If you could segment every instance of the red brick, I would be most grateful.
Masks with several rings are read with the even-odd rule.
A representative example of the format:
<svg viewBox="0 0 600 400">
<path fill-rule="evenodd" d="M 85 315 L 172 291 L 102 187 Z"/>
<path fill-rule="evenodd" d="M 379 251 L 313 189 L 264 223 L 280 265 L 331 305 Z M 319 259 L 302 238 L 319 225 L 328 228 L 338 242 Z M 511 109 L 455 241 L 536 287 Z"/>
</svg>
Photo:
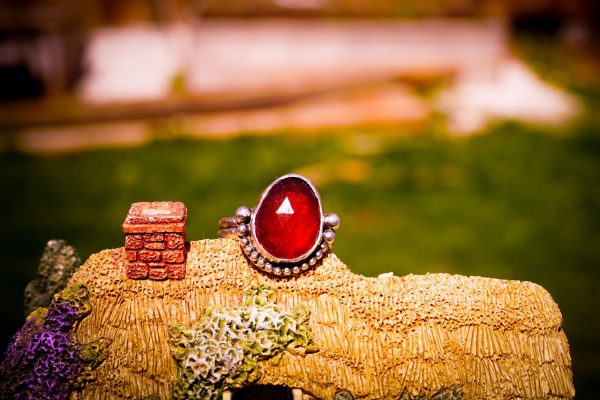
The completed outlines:
<svg viewBox="0 0 600 400">
<path fill-rule="evenodd" d="M 127 275 L 129 279 L 146 279 L 148 276 L 148 270 L 149 270 L 148 266 L 144 263 L 130 263 L 127 267 Z"/>
<path fill-rule="evenodd" d="M 184 261 L 185 259 L 185 254 L 183 250 L 167 250 L 163 252 L 162 253 L 162 260 L 168 263 L 180 263 Z"/>
<path fill-rule="evenodd" d="M 142 236 L 140 235 L 127 234 L 125 238 L 125 248 L 129 250 L 132 250 L 141 249 L 143 246 Z"/>
<path fill-rule="evenodd" d="M 148 275 L 149 279 L 154 280 L 164 280 L 168 278 L 167 269 L 165 268 L 151 268 Z"/>
<path fill-rule="evenodd" d="M 165 268 L 165 263 L 163 262 L 152 262 L 148 264 L 151 269 L 154 268 Z"/>
<path fill-rule="evenodd" d="M 179 222 L 181 223 L 159 224 L 140 224 L 136 225 L 128 224 L 123 224 L 123 230 L 126 234 L 151 233 L 180 232 L 182 233 L 186 231 L 186 222 Z"/>
<path fill-rule="evenodd" d="M 174 280 L 181 280 L 185 278 L 186 272 L 186 268 L 185 264 L 168 264 L 167 267 L 168 278 Z"/>
<path fill-rule="evenodd" d="M 155 262 L 160 260 L 160 255 L 162 254 L 158 251 L 146 250 L 140 250 L 138 254 L 140 260 L 146 262 Z"/>
<path fill-rule="evenodd" d="M 180 249 L 184 249 L 185 247 L 185 239 L 183 235 L 179 234 L 166 234 L 165 237 L 168 249 L 174 249 L 172 250 Z"/>
<path fill-rule="evenodd" d="M 132 262 L 137 260 L 137 251 L 135 250 L 126 250 L 126 256 L 128 261 Z"/>
<path fill-rule="evenodd" d="M 166 246 L 165 242 L 147 242 L 143 245 L 146 249 L 155 250 L 163 250 L 167 247 Z"/>
<path fill-rule="evenodd" d="M 160 242 L 164 241 L 164 235 L 161 233 L 146 233 L 148 234 L 144 234 L 143 239 L 144 237 L 144 242 Z"/>
</svg>

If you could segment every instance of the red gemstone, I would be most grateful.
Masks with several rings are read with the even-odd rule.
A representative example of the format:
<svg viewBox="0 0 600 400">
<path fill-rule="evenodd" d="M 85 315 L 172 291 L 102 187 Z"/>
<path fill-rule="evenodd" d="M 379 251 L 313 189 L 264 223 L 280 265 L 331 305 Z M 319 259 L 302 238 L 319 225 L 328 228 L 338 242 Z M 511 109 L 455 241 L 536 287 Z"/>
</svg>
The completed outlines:
<svg viewBox="0 0 600 400">
<path fill-rule="evenodd" d="M 295 175 L 282 177 L 266 189 L 257 208 L 254 219 L 253 235 L 259 246 L 269 254 L 271 261 L 283 260 L 293 262 L 309 255 L 317 246 L 321 236 L 322 228 L 322 211 L 319 197 L 311 185 L 305 178 Z"/>
</svg>

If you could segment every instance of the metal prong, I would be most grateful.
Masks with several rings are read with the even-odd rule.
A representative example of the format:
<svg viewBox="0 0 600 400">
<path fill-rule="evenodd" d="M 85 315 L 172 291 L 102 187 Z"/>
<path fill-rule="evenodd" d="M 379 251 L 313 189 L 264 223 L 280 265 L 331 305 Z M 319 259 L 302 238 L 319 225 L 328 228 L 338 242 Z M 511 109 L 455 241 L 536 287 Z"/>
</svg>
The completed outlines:
<svg viewBox="0 0 600 400">
<path fill-rule="evenodd" d="M 338 215 L 333 213 L 329 214 L 326 214 L 324 218 L 325 225 L 329 228 L 336 230 L 339 228 L 340 223 L 340 219 Z"/>
<path fill-rule="evenodd" d="M 323 233 L 323 237 L 328 244 L 332 244 L 335 239 L 335 233 L 333 230 L 329 229 Z"/>
<path fill-rule="evenodd" d="M 241 224 L 237 226 L 238 236 L 242 237 L 247 235 L 249 233 L 249 229 L 248 225 L 244 224 Z"/>
<path fill-rule="evenodd" d="M 302 400 L 303 398 L 303 394 L 302 389 L 298 388 L 293 388 L 292 390 L 292 394 L 293 400 Z"/>
<path fill-rule="evenodd" d="M 235 213 L 237 222 L 242 223 L 248 222 L 250 219 L 251 215 L 251 211 L 248 207 L 244 206 L 242 206 L 237 209 Z"/>
</svg>

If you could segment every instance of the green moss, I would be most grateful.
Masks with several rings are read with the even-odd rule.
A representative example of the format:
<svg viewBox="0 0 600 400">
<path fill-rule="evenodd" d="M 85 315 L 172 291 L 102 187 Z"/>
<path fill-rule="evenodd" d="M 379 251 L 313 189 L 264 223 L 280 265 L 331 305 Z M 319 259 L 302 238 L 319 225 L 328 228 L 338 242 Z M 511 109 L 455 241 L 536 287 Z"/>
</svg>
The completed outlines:
<svg viewBox="0 0 600 400">
<path fill-rule="evenodd" d="M 111 341 L 107 339 L 98 339 L 100 340 L 83 345 L 79 345 L 79 354 L 82 364 L 82 369 L 74 385 L 75 388 L 80 389 L 88 382 L 96 380 L 95 370 L 108 356 L 107 348 Z"/>
<path fill-rule="evenodd" d="M 188 219 L 187 235 L 190 240 L 215 237 L 214 223 L 240 205 L 254 206 L 263 188 L 277 176 L 319 166 L 311 176 L 317 185 L 326 211 L 338 213 L 343 221 L 333 250 L 355 273 L 372 276 L 391 271 L 398 275 L 440 272 L 532 281 L 545 287 L 560 307 L 573 359 L 573 369 L 578 398 L 595 398 L 600 372 L 596 360 L 600 359 L 600 318 L 589 318 L 600 313 L 600 161 L 600 81 L 596 72 L 584 76 L 575 57 L 552 43 L 531 42 L 525 54 L 536 52 L 538 71 L 554 80 L 554 70 L 569 79 L 557 83 L 577 92 L 588 110 L 576 124 L 560 128 L 541 128 L 513 123 L 490 126 L 486 134 L 453 140 L 443 136 L 443 120 L 434 119 L 412 135 L 404 128 L 341 129 L 327 134 L 301 135 L 290 129 L 274 135 L 243 137 L 227 140 L 161 140 L 138 148 L 105 149 L 61 156 L 37 157 L 5 152 L 0 158 L 0 187 L 11 189 L 0 200 L 0 206 L 6 218 L 0 236 L 0 251 L 4 268 L 0 268 L 0 303 L 4 304 L 0 336 L 2 348 L 23 323 L 23 287 L 36 276 L 40 253 L 49 237 L 63 237 L 74 244 L 85 260 L 93 251 L 123 246 L 123 237 L 118 232 L 130 204 L 134 201 L 160 199 L 184 201 L 194 217 Z M 164 139 L 184 135 L 185 119 L 183 115 L 152 126 L 152 137 Z M 340 178 L 339 166 L 349 159 L 370 167 L 368 180 L 349 182 Z"/>
<path fill-rule="evenodd" d="M 67 304 L 76 312 L 79 321 L 80 320 L 91 312 L 91 306 L 89 302 L 90 293 L 84 284 L 68 285 L 66 288 L 54 296 L 54 301 L 56 305 Z"/>
<path fill-rule="evenodd" d="M 441 389 L 437 392 L 431 396 L 427 397 L 428 396 L 412 396 L 404 393 L 400 396 L 398 400 L 461 400 L 463 395 L 462 390 L 458 388 L 450 388 L 446 389 Z"/>
<path fill-rule="evenodd" d="M 32 311 L 27 317 L 27 321 L 33 320 L 36 325 L 41 325 L 47 313 L 48 309 L 45 307 L 39 307 Z"/>
<path fill-rule="evenodd" d="M 303 354 L 316 350 L 307 324 L 309 314 L 305 311 L 290 313 L 281 312 L 273 302 L 273 291 L 259 286 L 252 286 L 245 290 L 243 305 L 230 310 L 218 309 L 206 309 L 201 319 L 190 326 L 176 325 L 171 327 L 170 347 L 178 368 L 178 377 L 173 387 L 173 398 L 178 399 L 194 398 L 201 399 L 218 399 L 225 388 L 237 388 L 259 381 L 261 374 L 260 362 L 281 356 L 285 350 L 299 354 Z"/>
</svg>

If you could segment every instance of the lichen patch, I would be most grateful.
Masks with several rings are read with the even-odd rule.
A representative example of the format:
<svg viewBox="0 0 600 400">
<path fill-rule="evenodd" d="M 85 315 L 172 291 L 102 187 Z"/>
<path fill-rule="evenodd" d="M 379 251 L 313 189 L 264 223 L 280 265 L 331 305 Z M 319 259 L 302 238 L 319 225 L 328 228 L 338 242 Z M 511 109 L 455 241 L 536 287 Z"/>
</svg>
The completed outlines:
<svg viewBox="0 0 600 400">
<path fill-rule="evenodd" d="M 171 327 L 170 347 L 178 367 L 178 377 L 174 385 L 173 395 L 174 399 L 187 399 L 191 396 L 197 399 L 218 399 L 223 389 L 239 388 L 257 382 L 262 374 L 260 362 L 279 356 L 286 350 L 299 355 L 316 350 L 310 331 L 307 325 L 308 313 L 302 310 L 291 313 L 282 312 L 273 301 L 273 290 L 259 286 L 250 286 L 244 292 L 243 305 L 229 309 L 206 309 L 202 317 L 188 326 L 178 324 Z"/>
</svg>

